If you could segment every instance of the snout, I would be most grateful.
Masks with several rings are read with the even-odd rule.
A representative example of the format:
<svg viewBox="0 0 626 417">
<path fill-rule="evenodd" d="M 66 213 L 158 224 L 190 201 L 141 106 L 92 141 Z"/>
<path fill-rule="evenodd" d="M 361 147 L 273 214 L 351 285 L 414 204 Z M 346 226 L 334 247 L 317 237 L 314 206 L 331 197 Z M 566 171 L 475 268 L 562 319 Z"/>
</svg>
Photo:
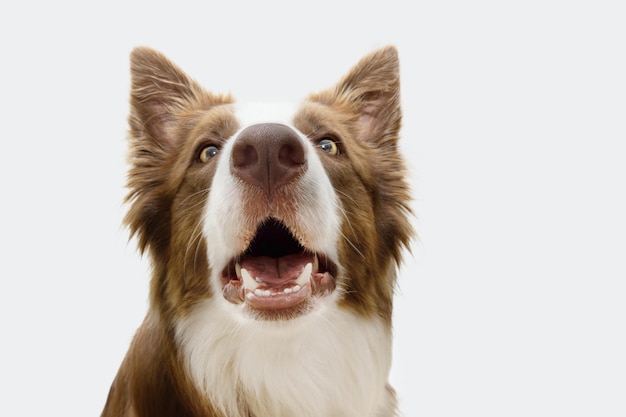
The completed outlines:
<svg viewBox="0 0 626 417">
<path fill-rule="evenodd" d="M 275 123 L 264 123 L 249 126 L 242 131 L 235 140 L 230 159 L 230 169 L 232 174 L 247 184 L 259 188 L 268 195 L 272 195 L 277 189 L 294 182 L 307 171 L 307 161 L 305 149 L 301 140 L 296 132 L 288 126 Z"/>
<path fill-rule="evenodd" d="M 286 319 L 306 314 L 318 305 L 319 301 L 334 293 L 337 275 L 340 269 L 337 247 L 341 224 L 337 197 L 320 156 L 324 155 L 304 134 L 288 124 L 274 123 L 246 124 L 238 121 L 246 127 L 226 142 L 219 157 L 211 183 L 203 224 L 208 249 L 207 253 L 212 275 L 211 281 L 216 294 L 221 294 L 228 303 L 239 306 L 256 318 L 265 320 Z"/>
</svg>

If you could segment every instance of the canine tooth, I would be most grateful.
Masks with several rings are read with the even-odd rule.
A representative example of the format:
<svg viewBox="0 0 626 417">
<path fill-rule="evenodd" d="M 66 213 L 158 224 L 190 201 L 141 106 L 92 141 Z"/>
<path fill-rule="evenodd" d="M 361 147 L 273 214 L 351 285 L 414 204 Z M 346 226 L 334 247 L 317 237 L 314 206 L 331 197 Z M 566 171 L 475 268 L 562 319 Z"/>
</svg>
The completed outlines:
<svg viewBox="0 0 626 417">
<path fill-rule="evenodd" d="M 316 254 L 315 253 L 313 264 L 312 270 L 314 271 L 318 271 L 319 269 L 319 260 Z"/>
<path fill-rule="evenodd" d="M 242 276 L 241 271 L 241 267 L 239 263 L 236 263 L 235 267 L 236 275 L 238 279 L 241 279 Z"/>
<path fill-rule="evenodd" d="M 244 284 L 245 288 L 250 290 L 251 291 L 255 291 L 257 288 L 259 284 L 254 280 L 246 269 L 242 268 L 240 268 L 241 277 L 242 277 Z"/>
<path fill-rule="evenodd" d="M 307 284 L 310 280 L 312 269 L 312 265 L 311 263 L 307 263 L 303 269 L 299 277 L 297 278 L 296 283 L 301 286 L 303 286 Z"/>
</svg>

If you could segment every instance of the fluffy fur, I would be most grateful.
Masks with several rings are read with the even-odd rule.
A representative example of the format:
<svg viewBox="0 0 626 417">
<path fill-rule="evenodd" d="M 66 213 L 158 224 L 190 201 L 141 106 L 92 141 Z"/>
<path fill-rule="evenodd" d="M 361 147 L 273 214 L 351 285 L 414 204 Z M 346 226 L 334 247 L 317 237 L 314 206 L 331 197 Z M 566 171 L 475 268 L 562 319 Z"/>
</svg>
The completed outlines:
<svg viewBox="0 0 626 417">
<path fill-rule="evenodd" d="M 149 310 L 112 385 L 102 416 L 288 417 L 345 416 L 389 417 L 397 414 L 394 391 L 386 382 L 391 364 L 392 307 L 397 268 L 413 234 L 409 221 L 409 191 L 405 179 L 405 165 L 397 146 L 401 121 L 398 56 L 391 45 L 362 58 L 335 87 L 312 95 L 297 105 L 243 105 L 230 96 L 209 93 L 157 51 L 137 47 L 131 55 L 130 163 L 127 225 L 153 263 Z M 239 270 L 287 263 L 301 273 L 299 279 L 257 278 L 257 285 L 242 278 Z M 258 179 L 249 168 L 267 155 L 269 163 Z M 260 284 L 268 292 L 250 290 Z"/>
</svg>

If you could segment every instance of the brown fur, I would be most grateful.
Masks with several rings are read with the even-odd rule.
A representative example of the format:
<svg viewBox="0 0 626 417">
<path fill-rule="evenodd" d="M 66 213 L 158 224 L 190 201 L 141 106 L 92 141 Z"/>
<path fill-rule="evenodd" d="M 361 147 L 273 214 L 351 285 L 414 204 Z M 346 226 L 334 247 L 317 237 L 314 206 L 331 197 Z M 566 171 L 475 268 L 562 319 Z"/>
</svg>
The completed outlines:
<svg viewBox="0 0 626 417">
<path fill-rule="evenodd" d="M 211 270 L 206 254 L 208 244 L 197 227 L 210 187 L 215 166 L 194 164 L 195 151 L 205 142 L 221 143 L 240 127 L 228 110 L 233 98 L 208 93 L 160 54 L 146 48 L 137 48 L 131 55 L 132 89 L 131 93 L 130 134 L 129 210 L 125 220 L 132 234 L 137 237 L 140 249 L 149 253 L 153 267 L 150 294 L 150 310 L 134 340 L 113 384 L 102 416 L 173 416 L 220 417 L 200 395 L 183 370 L 181 354 L 173 336 L 173 318 L 184 316 L 199 300 L 214 296 L 207 280 Z M 390 326 L 396 267 L 413 234 L 409 221 L 409 190 L 405 180 L 405 166 L 397 146 L 401 121 L 399 90 L 399 67 L 395 47 L 386 47 L 364 58 L 334 88 L 309 96 L 294 122 L 295 127 L 313 139 L 330 134 L 341 139 L 342 154 L 337 158 L 324 160 L 325 167 L 349 221 L 343 221 L 339 258 L 350 276 L 337 276 L 338 285 L 345 289 L 341 304 L 365 317 L 373 315 L 384 318 Z M 251 218 L 261 218 L 265 215 L 259 209 Z M 244 204 L 257 210 L 260 204 Z"/>
</svg>

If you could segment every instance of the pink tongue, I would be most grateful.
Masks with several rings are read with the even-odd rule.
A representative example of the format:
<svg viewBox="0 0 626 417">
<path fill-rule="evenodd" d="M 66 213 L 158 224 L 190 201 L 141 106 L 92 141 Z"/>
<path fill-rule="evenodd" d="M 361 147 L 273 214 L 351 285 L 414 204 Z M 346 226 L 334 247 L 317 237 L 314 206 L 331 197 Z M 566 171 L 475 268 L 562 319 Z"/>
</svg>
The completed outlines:
<svg viewBox="0 0 626 417">
<path fill-rule="evenodd" d="M 292 280 L 297 279 L 305 265 L 310 262 L 313 262 L 314 256 L 309 254 L 294 254 L 278 258 L 274 258 L 262 256 L 258 257 L 244 257 L 240 262 L 241 268 L 246 269 L 253 278 L 258 278 L 265 283 L 271 285 L 280 285 Z"/>
</svg>

